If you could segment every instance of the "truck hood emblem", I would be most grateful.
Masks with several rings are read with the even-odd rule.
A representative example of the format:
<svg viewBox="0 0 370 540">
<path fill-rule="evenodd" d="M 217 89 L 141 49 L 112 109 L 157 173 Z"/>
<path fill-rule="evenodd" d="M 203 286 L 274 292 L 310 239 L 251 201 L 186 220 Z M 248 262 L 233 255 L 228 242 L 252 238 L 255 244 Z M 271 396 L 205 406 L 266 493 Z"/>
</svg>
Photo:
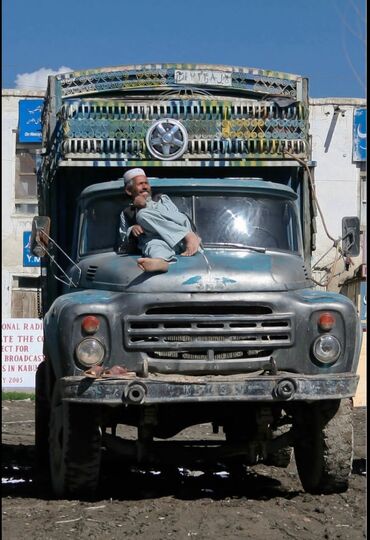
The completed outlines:
<svg viewBox="0 0 370 540">
<path fill-rule="evenodd" d="M 236 280 L 224 277 L 214 277 L 209 275 L 203 276 L 198 275 L 190 278 L 183 282 L 182 285 L 194 285 L 200 288 L 204 288 L 207 290 L 219 289 L 223 289 L 227 287 L 227 285 L 233 284 L 237 283 Z"/>
<path fill-rule="evenodd" d="M 146 145 L 151 155 L 156 158 L 164 161 L 177 159 L 186 151 L 188 143 L 188 135 L 186 129 L 179 121 L 172 119 L 163 119 L 155 122 L 149 129 L 146 136 Z"/>
</svg>

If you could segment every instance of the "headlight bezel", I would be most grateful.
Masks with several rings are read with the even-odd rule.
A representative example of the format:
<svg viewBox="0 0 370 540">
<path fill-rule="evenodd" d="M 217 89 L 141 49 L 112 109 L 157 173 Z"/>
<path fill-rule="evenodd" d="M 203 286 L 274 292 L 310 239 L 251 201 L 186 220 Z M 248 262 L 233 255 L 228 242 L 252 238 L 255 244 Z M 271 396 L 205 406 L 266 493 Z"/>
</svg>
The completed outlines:
<svg viewBox="0 0 370 540">
<path fill-rule="evenodd" d="M 81 365 L 84 369 L 100 365 L 104 362 L 104 360 L 106 353 L 106 348 L 102 341 L 94 337 L 90 336 L 83 339 L 76 345 L 75 350 L 75 357 L 79 365 Z M 90 345 L 94 344 L 98 348 L 96 360 L 92 361 L 86 360 L 86 356 L 91 355 L 92 357 L 92 353 L 89 353 L 88 350 L 82 351 L 81 349 Z"/>
<path fill-rule="evenodd" d="M 339 339 L 333 334 L 326 333 L 318 336 L 314 341 L 312 345 L 312 353 L 315 360 L 317 362 L 324 366 L 330 366 L 334 364 L 340 358 L 342 351 L 342 345 Z M 336 347 L 336 351 L 334 355 L 326 355 L 318 351 L 318 346 L 331 339 Z"/>
</svg>

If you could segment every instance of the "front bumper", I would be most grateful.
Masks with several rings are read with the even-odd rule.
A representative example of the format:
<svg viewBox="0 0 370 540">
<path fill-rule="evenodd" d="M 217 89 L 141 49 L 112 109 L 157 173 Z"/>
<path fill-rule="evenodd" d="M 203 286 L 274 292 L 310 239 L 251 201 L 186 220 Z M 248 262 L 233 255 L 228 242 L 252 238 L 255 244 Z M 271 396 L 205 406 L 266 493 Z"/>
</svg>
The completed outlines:
<svg viewBox="0 0 370 540">
<path fill-rule="evenodd" d="M 359 378 L 356 374 L 307 375 L 295 374 L 285 372 L 274 375 L 236 375 L 224 376 L 214 375 L 201 376 L 161 375 L 151 375 L 145 378 L 136 376 L 132 377 L 104 379 L 91 379 L 79 376 L 64 377 L 60 380 L 62 397 L 64 401 L 117 406 L 122 404 L 147 405 L 164 403 L 209 402 L 259 402 L 312 401 L 353 397 L 356 391 Z"/>
</svg>

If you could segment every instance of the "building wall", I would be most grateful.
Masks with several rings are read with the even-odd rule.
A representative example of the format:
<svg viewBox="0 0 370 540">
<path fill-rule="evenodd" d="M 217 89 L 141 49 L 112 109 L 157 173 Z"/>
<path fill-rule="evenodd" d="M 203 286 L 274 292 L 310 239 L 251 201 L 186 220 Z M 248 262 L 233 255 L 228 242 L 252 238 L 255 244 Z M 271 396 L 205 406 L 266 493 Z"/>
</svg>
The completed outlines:
<svg viewBox="0 0 370 540">
<path fill-rule="evenodd" d="M 310 132 L 312 139 L 312 160 L 317 162 L 314 173 L 317 198 L 323 214 L 329 234 L 336 239 L 342 236 L 342 218 L 346 216 L 357 216 L 363 219 L 366 205 L 361 193 L 361 164 L 354 162 L 352 155 L 353 143 L 353 119 L 355 109 L 367 107 L 365 99 L 343 98 L 310 99 Z M 317 236 L 316 243 L 317 247 L 312 258 L 313 266 L 325 254 L 318 267 L 330 266 L 335 257 L 335 251 L 332 240 L 328 238 L 319 215 L 317 221 Z M 336 264 L 335 273 L 341 274 L 334 278 L 328 288 L 332 290 L 338 290 L 343 282 L 352 274 L 364 260 L 362 252 L 359 257 L 353 258 L 353 263 L 348 272 L 344 272 L 344 265 L 342 259 Z M 324 278 L 325 272 L 318 271 L 313 274 L 316 279 Z"/>
<path fill-rule="evenodd" d="M 15 187 L 16 151 L 18 120 L 18 104 L 20 99 L 39 99 L 44 97 L 44 92 L 19 90 L 2 90 L 2 318 L 11 318 L 11 301 L 13 280 L 13 276 L 34 277 L 39 276 L 39 268 L 23 267 L 23 231 L 31 231 L 32 215 L 15 213 Z"/>
</svg>

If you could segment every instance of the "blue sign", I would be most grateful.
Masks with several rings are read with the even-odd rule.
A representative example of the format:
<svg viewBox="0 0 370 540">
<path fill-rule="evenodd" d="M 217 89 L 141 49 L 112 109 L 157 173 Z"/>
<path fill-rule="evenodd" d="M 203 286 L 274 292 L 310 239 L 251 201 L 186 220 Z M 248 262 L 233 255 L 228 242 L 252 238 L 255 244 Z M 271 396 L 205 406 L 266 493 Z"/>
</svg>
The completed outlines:
<svg viewBox="0 0 370 540">
<path fill-rule="evenodd" d="M 19 142 L 42 142 L 42 134 L 41 117 L 44 100 L 40 99 L 34 99 L 30 100 L 19 100 Z"/>
<path fill-rule="evenodd" d="M 361 320 L 362 326 L 366 331 L 367 325 L 367 283 L 368 282 L 364 281 L 360 283 L 360 296 L 361 300 L 360 311 L 360 316 Z"/>
<path fill-rule="evenodd" d="M 353 129 L 353 161 L 366 161 L 367 147 L 367 139 L 366 116 L 366 108 L 359 108 L 354 110 Z"/>
<path fill-rule="evenodd" d="M 39 267 L 40 265 L 40 257 L 38 257 L 32 254 L 30 249 L 31 239 L 31 232 L 29 231 L 24 231 L 23 234 L 23 266 L 26 267 Z"/>
</svg>

